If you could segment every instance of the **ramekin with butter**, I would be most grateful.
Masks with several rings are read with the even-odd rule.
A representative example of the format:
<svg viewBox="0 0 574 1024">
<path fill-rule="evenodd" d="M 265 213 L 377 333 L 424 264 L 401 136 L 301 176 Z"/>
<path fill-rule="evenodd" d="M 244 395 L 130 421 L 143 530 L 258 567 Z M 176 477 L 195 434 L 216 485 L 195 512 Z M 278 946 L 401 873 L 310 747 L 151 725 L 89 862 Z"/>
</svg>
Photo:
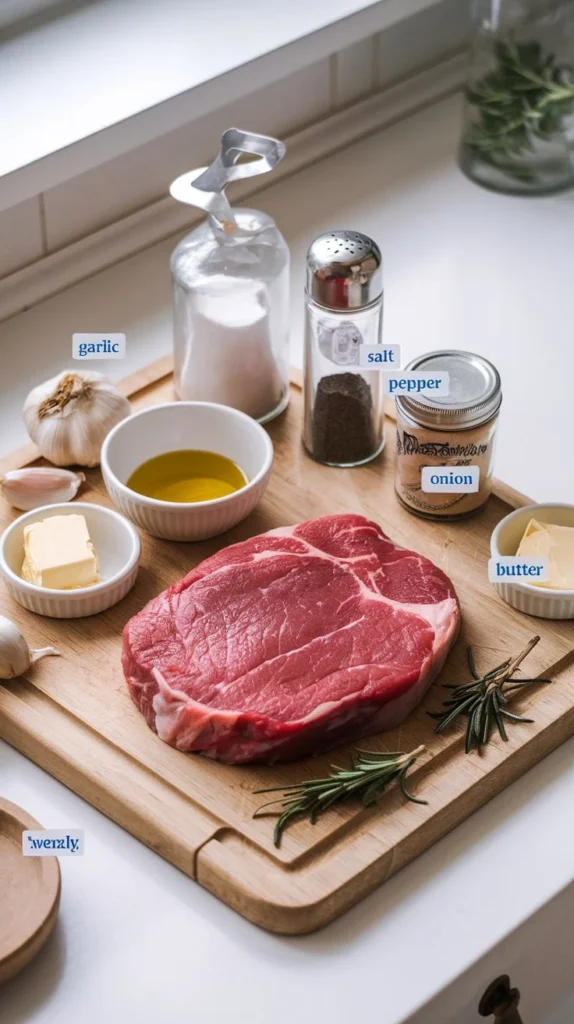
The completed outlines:
<svg viewBox="0 0 574 1024">
<path fill-rule="evenodd" d="M 553 503 L 528 505 L 516 510 L 501 520 L 493 532 L 491 539 L 491 557 L 510 555 L 548 559 L 548 578 L 535 582 L 513 580 L 493 584 L 496 590 L 507 603 L 524 613 L 550 619 L 574 619 L 574 505 Z"/>
<path fill-rule="evenodd" d="M 76 513 L 53 515 L 26 525 L 23 530 L 24 548 L 24 558 L 21 575 L 27 582 L 46 588 L 61 590 L 70 590 L 93 586 L 100 582 L 97 555 L 91 540 L 85 517 Z"/>
<path fill-rule="evenodd" d="M 141 552 L 141 544 L 136 528 L 116 511 L 103 506 L 85 502 L 74 502 L 73 508 L 67 503 L 44 506 L 20 516 L 5 530 L 0 539 L 0 572 L 12 597 L 29 610 L 41 615 L 59 618 L 76 618 L 97 614 L 115 604 L 124 597 L 135 583 Z"/>
</svg>

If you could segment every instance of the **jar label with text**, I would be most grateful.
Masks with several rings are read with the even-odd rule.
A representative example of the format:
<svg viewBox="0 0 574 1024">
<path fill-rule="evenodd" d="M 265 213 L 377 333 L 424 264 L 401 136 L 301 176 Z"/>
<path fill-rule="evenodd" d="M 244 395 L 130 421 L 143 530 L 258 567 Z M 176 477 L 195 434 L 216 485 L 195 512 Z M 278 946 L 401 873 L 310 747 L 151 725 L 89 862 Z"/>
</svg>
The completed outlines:
<svg viewBox="0 0 574 1024">
<path fill-rule="evenodd" d="M 423 516 L 463 516 L 481 507 L 489 496 L 493 461 L 496 421 L 466 430 L 452 431 L 436 431 L 406 422 L 398 410 L 397 428 L 396 490 L 402 501 Z M 435 470 L 438 475 L 445 475 L 452 470 L 457 476 L 473 478 L 468 486 L 433 486 L 428 490 L 423 483 L 423 470 L 426 479 L 432 477 Z"/>
</svg>

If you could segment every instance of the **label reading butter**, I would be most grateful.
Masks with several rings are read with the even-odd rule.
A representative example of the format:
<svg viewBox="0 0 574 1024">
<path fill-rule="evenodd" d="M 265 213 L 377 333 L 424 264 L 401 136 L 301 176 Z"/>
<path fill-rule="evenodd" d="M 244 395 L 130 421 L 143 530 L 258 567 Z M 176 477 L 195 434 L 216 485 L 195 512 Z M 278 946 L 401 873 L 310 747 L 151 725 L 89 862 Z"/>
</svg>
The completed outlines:
<svg viewBox="0 0 574 1024">
<path fill-rule="evenodd" d="M 401 355 L 400 346 L 396 345 L 388 346 L 362 344 L 359 349 L 359 365 L 364 368 L 379 369 L 395 369 L 401 366 Z"/>
<path fill-rule="evenodd" d="M 399 371 L 385 374 L 385 393 L 394 396 L 413 396 L 445 397 L 449 395 L 450 376 L 447 371 L 428 372 L 424 371 Z"/>
<path fill-rule="evenodd" d="M 510 579 L 513 580 L 520 579 L 526 582 L 534 583 L 547 580 L 549 576 L 549 559 L 545 557 L 536 558 L 514 555 L 516 556 L 500 556 L 490 558 L 488 565 L 488 577 L 490 582 L 497 583 L 504 582 Z"/>
<path fill-rule="evenodd" d="M 120 359 L 126 358 L 126 333 L 74 333 L 72 337 L 73 345 L 73 360 Z"/>
<path fill-rule="evenodd" d="M 421 475 L 421 490 L 426 493 L 476 493 L 479 489 L 480 466 L 427 466 L 422 468 Z"/>
</svg>

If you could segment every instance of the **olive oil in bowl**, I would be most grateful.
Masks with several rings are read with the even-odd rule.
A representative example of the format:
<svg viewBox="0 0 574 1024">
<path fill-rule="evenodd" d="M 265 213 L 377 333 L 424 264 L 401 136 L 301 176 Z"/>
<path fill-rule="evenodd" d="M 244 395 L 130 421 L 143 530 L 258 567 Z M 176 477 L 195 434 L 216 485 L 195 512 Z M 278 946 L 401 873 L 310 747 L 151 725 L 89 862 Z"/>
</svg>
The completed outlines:
<svg viewBox="0 0 574 1024">
<path fill-rule="evenodd" d="M 248 482 L 248 478 L 241 468 L 229 458 L 213 452 L 201 450 L 181 450 L 164 453 L 147 460 L 132 473 L 127 482 L 127 486 L 137 493 L 158 500 L 177 503 L 189 503 L 209 501 L 227 496 L 243 488 Z"/>
</svg>

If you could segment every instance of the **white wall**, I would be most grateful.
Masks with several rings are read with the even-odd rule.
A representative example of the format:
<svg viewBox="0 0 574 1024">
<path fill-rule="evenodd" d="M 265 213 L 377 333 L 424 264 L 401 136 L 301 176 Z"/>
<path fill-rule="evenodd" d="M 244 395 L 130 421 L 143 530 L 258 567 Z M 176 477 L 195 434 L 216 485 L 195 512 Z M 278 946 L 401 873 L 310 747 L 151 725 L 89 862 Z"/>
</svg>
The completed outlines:
<svg viewBox="0 0 574 1024">
<path fill-rule="evenodd" d="M 270 134 L 285 135 L 383 88 L 463 47 L 469 29 L 469 0 L 441 0 L 437 4 L 292 75 L 283 78 L 278 55 L 277 80 L 272 86 L 226 105 L 208 115 L 195 119 L 191 108 L 187 125 L 103 164 L 0 213 L 0 279 L 151 204 L 167 194 L 170 181 L 185 170 L 208 163 L 214 156 L 222 130 L 233 124 Z"/>
</svg>

